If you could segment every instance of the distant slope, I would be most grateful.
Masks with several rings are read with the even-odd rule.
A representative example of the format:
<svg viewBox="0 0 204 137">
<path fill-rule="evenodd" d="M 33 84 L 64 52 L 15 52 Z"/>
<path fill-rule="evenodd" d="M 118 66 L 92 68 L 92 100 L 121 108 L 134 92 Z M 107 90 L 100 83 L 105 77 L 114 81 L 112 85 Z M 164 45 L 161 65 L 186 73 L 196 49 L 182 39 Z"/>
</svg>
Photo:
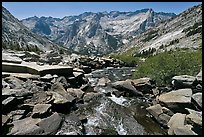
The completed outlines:
<svg viewBox="0 0 204 137">
<path fill-rule="evenodd" d="M 51 40 L 61 45 L 63 45 L 78 52 L 86 54 L 104 54 L 109 53 L 116 50 L 120 47 L 126 43 L 132 38 L 137 35 L 145 31 L 145 30 L 154 26 L 160 22 L 171 18 L 176 15 L 172 13 L 157 13 L 150 9 L 144 9 L 133 12 L 121 12 L 117 11 L 107 12 L 97 12 L 99 13 L 86 12 L 77 16 L 67 16 L 61 19 L 57 18 L 47 17 L 33 17 L 22 20 L 22 23 L 35 33 L 45 36 Z"/>
<path fill-rule="evenodd" d="M 17 19 L 9 12 L 6 8 L 2 7 L 2 48 L 12 49 L 19 50 L 41 51 L 46 51 L 52 49 L 58 49 L 59 47 L 55 44 L 46 38 L 41 37 L 43 36 L 38 36 L 38 35 L 32 32 L 26 27 Z"/>
<path fill-rule="evenodd" d="M 197 49 L 202 47 L 202 5 L 198 5 L 188 9 L 182 13 L 176 16 L 175 18 L 165 21 L 157 26 L 154 27 L 139 35 L 133 39 L 133 40 L 122 47 L 117 51 L 118 53 L 123 54 L 124 52 L 136 49 L 135 51 L 135 55 L 149 52 L 153 52 L 155 53 L 172 50 L 180 48 L 186 48 Z"/>
</svg>

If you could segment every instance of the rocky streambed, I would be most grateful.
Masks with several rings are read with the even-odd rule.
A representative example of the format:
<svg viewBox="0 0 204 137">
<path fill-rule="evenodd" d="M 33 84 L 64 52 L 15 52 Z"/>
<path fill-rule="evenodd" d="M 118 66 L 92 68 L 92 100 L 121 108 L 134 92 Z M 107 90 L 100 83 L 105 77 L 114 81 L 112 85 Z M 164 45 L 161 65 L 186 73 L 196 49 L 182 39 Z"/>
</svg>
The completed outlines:
<svg viewBox="0 0 204 137">
<path fill-rule="evenodd" d="M 42 55 L 38 55 L 34 53 L 26 52 L 3 52 L 2 61 L 2 127 L 4 135 L 98 135 L 189 135 L 193 135 L 202 134 L 202 70 L 196 77 L 185 75 L 172 77 L 172 87 L 157 87 L 155 81 L 149 78 L 143 78 L 131 80 L 131 76 L 135 69 L 130 67 L 123 67 L 125 64 L 121 61 L 108 58 L 80 56 L 74 54 L 63 56 L 53 51 Z"/>
</svg>

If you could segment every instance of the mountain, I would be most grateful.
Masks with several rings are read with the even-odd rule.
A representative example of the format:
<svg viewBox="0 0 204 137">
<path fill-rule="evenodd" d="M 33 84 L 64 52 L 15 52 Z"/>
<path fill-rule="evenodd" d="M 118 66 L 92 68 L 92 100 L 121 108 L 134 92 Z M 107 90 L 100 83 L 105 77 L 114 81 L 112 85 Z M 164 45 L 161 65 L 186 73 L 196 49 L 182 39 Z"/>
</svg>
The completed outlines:
<svg viewBox="0 0 204 137">
<path fill-rule="evenodd" d="M 164 21 L 156 26 L 148 30 L 132 39 L 131 42 L 128 43 L 116 51 L 117 52 L 121 54 L 131 50 L 135 50 L 135 55 L 151 52 L 157 53 L 182 48 L 187 49 L 185 48 L 195 49 L 202 48 L 202 4 L 195 6 L 186 10 L 175 17 L 171 19 Z"/>
<path fill-rule="evenodd" d="M 45 36 L 57 44 L 65 46 L 75 51 L 85 54 L 91 54 L 100 55 L 109 53 L 116 50 L 120 47 L 126 43 L 132 38 L 137 35 L 154 26 L 165 20 L 169 19 L 176 16 L 175 14 L 171 13 L 155 12 L 151 9 L 144 9 L 133 12 L 118 12 L 120 11 L 102 12 L 94 13 L 90 12 L 86 12 L 77 16 L 67 16 L 61 19 L 57 18 L 47 17 L 31 17 L 20 21 L 26 26 L 33 32 Z"/>
<path fill-rule="evenodd" d="M 2 46 L 3 48 L 19 50 L 39 51 L 45 51 L 53 49 L 59 49 L 59 47 L 55 44 L 46 38 L 43 37 L 36 34 L 31 31 L 25 26 L 16 18 L 9 12 L 6 8 L 2 7 Z"/>
</svg>

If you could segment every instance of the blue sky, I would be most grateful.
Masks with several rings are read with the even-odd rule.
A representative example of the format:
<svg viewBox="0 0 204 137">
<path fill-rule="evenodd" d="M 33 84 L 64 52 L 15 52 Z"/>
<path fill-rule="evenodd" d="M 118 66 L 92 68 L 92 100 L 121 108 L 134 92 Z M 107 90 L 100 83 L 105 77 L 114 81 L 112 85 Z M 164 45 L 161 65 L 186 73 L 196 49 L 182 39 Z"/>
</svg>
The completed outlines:
<svg viewBox="0 0 204 137">
<path fill-rule="evenodd" d="M 28 18 L 26 17 L 39 16 L 37 17 L 46 16 L 50 16 L 59 18 L 63 18 L 64 16 L 77 15 L 78 15 L 84 12 L 89 12 L 118 11 L 134 11 L 146 8 L 152 8 L 154 11 L 159 12 L 172 12 L 178 14 L 187 9 L 191 7 L 202 3 L 200 2 L 2 2 L 2 5 L 13 14 L 16 18 L 21 19 Z"/>
</svg>

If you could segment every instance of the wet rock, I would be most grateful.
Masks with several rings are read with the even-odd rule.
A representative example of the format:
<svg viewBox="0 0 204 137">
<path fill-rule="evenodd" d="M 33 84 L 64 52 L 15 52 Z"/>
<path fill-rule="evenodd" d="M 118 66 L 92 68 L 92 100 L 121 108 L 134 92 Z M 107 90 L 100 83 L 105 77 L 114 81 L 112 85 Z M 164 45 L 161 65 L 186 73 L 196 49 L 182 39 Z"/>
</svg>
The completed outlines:
<svg viewBox="0 0 204 137">
<path fill-rule="evenodd" d="M 100 98 L 105 94 L 99 93 L 89 92 L 85 94 L 83 98 L 84 100 L 84 102 L 88 102 L 96 100 L 99 98 Z"/>
<path fill-rule="evenodd" d="M 152 88 L 154 87 L 155 83 L 149 78 L 141 78 L 139 79 L 131 80 L 132 85 L 138 90 L 142 92 L 144 94 L 148 93 L 152 93 Z"/>
<path fill-rule="evenodd" d="M 55 134 L 60 126 L 60 125 L 62 121 L 62 117 L 56 112 L 55 113 L 50 116 L 50 117 L 42 119 L 38 124 L 40 128 L 44 130 L 43 136 L 44 135 L 51 135 Z"/>
<path fill-rule="evenodd" d="M 163 103 L 169 107 L 172 108 L 176 109 L 180 108 L 181 110 L 181 107 L 179 106 L 184 105 L 189 105 L 191 102 L 192 90 L 190 88 L 186 88 L 186 89 L 173 90 L 173 91 L 166 93 L 161 94 L 158 98 L 159 102 Z"/>
<path fill-rule="evenodd" d="M 202 109 L 202 93 L 196 93 L 192 95 L 192 101 L 195 105 L 197 107 L 200 109 Z"/>
<path fill-rule="evenodd" d="M 70 114 L 65 116 L 64 120 L 60 129 L 60 131 L 58 131 L 56 135 L 83 135 L 82 130 L 82 124 L 78 116 L 74 113 L 70 113 Z"/>
<path fill-rule="evenodd" d="M 179 127 L 184 127 L 184 125 L 186 114 L 177 113 L 173 115 L 167 124 L 169 128 L 168 131 L 168 135 L 173 135 L 174 134 L 174 130 Z"/>
<path fill-rule="evenodd" d="M 137 95 L 142 96 L 143 94 L 141 92 L 137 91 L 131 83 L 130 81 L 118 81 L 113 83 L 112 82 L 112 87 L 118 89 L 119 90 L 126 91 L 135 96 L 139 96 Z"/>
<path fill-rule="evenodd" d="M 149 112 L 149 113 L 153 115 L 156 120 L 162 125 L 165 127 L 166 127 L 169 120 L 170 120 L 170 116 L 174 113 L 172 112 L 168 109 L 164 107 L 163 108 L 160 104 L 156 104 L 156 105 L 151 106 L 145 109 Z"/>
<path fill-rule="evenodd" d="M 90 66 L 83 66 L 79 68 L 81 69 L 86 73 L 84 74 L 91 73 L 91 71 L 92 71 Z"/>
<path fill-rule="evenodd" d="M 174 87 L 178 89 L 185 88 L 191 88 L 193 84 L 193 82 L 197 79 L 195 77 L 187 75 L 181 75 L 179 76 L 174 76 L 172 79 L 172 83 Z"/>
<path fill-rule="evenodd" d="M 202 112 L 200 112 L 190 109 L 186 108 L 186 111 L 187 109 L 190 114 L 189 113 L 186 117 L 187 121 L 189 121 L 191 123 L 199 125 L 201 128 L 202 126 Z"/>
<path fill-rule="evenodd" d="M 108 83 L 112 82 L 107 78 L 102 77 L 102 78 L 99 79 L 97 85 L 98 86 L 100 86 L 105 87 Z"/>
<path fill-rule="evenodd" d="M 50 112 L 51 104 L 36 104 L 33 109 L 33 112 L 32 117 L 34 118 L 41 117 L 41 118 L 46 116 L 49 115 L 49 114 L 51 111 Z"/>
<path fill-rule="evenodd" d="M 27 118 L 20 120 L 18 120 L 11 123 L 15 126 L 11 129 L 11 132 L 7 135 L 39 135 L 43 133 L 44 132 L 43 129 L 36 125 L 37 124 L 42 120 L 40 119 L 34 119 L 30 117 L 27 117 Z"/>
</svg>

